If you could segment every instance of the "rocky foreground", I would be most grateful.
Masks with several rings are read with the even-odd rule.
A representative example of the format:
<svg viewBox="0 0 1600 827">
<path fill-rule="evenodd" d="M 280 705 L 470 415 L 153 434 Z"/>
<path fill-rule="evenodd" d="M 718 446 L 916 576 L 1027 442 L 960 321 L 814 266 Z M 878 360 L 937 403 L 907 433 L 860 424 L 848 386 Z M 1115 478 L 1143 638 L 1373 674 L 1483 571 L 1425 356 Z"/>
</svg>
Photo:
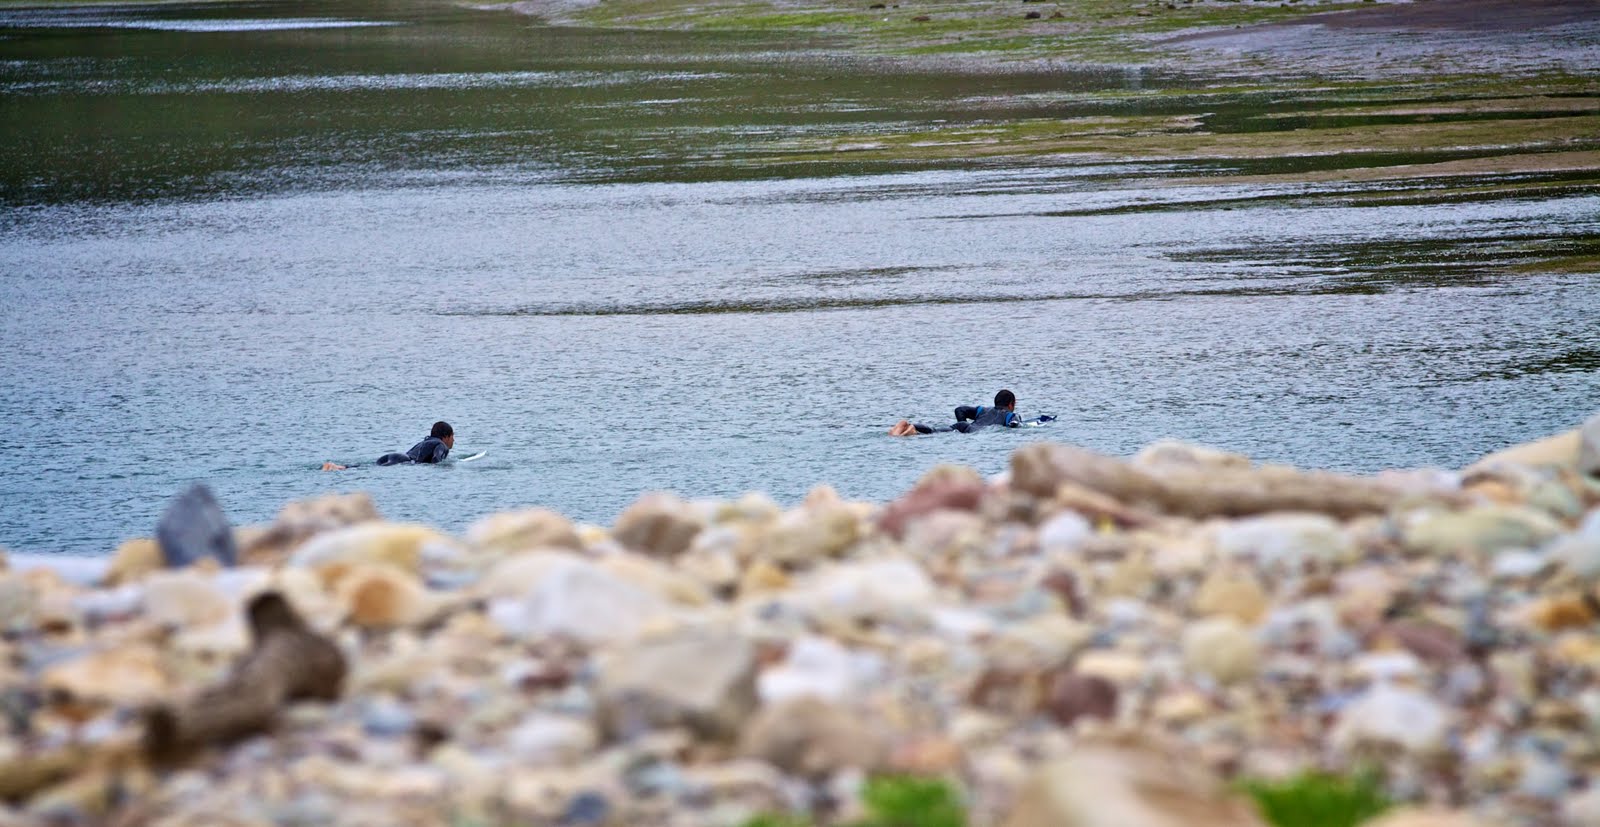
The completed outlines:
<svg viewBox="0 0 1600 827">
<path fill-rule="evenodd" d="M 1226 779 L 1286 777 L 1306 770 L 1375 771 L 1401 808 L 1382 817 L 1382 825 L 1600 825 L 1600 634 L 1600 415 L 1576 431 L 1492 456 L 1465 471 L 1398 471 L 1362 478 L 1270 467 L 1198 446 L 1158 443 L 1127 462 L 1052 443 L 1022 447 L 1004 478 L 986 481 L 970 469 L 941 466 L 888 506 L 843 501 L 824 487 L 787 512 L 760 494 L 720 503 L 649 494 L 622 513 L 609 531 L 539 509 L 487 516 L 456 538 L 419 525 L 384 523 L 363 494 L 290 504 L 272 526 L 232 529 L 203 489 L 175 500 L 153 538 L 126 542 L 94 583 L 73 582 L 71 567 L 14 559 L 0 582 L 0 824 L 325 825 L 739 825 L 759 813 L 802 812 L 819 824 L 849 822 L 864 778 L 886 773 L 944 777 L 963 793 L 971 823 L 1026 827 L 1198 827 L 1264 824 Z"/>
</svg>

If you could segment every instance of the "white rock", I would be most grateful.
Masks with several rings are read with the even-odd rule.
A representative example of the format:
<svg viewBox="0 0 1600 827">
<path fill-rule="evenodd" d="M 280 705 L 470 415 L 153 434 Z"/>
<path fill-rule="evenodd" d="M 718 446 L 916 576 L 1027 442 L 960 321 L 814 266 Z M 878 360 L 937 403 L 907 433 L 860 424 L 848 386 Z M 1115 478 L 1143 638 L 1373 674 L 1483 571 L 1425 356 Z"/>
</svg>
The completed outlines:
<svg viewBox="0 0 1600 827">
<path fill-rule="evenodd" d="M 794 640 L 790 645 L 784 662 L 761 673 L 758 679 L 758 693 L 763 703 L 767 705 L 809 696 L 831 701 L 845 700 L 876 684 L 884 674 L 884 660 L 875 654 L 854 652 L 827 638 L 808 636 Z"/>
<path fill-rule="evenodd" d="M 1558 561 L 1565 569 L 1580 577 L 1589 578 L 1600 576 L 1600 507 L 1591 511 L 1583 520 L 1575 532 L 1557 539 L 1551 543 L 1548 553 L 1551 559 Z"/>
<path fill-rule="evenodd" d="M 143 580 L 145 613 L 153 622 L 182 628 L 204 626 L 222 622 L 238 613 L 238 602 L 216 586 L 210 577 L 188 570 L 168 570 L 151 573 Z"/>
<path fill-rule="evenodd" d="M 1295 514 L 1283 513 L 1243 519 L 1221 524 L 1215 531 L 1214 537 L 1219 550 L 1226 555 L 1253 558 L 1263 566 L 1297 568 L 1311 562 L 1336 561 L 1345 558 L 1354 551 L 1354 543 L 1338 522 L 1322 514 Z"/>
<path fill-rule="evenodd" d="M 536 712 L 531 714 L 510 731 L 507 737 L 509 751 L 522 763 L 533 766 L 560 766 L 580 762 L 598 743 L 598 734 L 590 722 L 567 716 Z"/>
<path fill-rule="evenodd" d="M 920 566 L 908 559 L 890 558 L 827 567 L 818 571 L 797 588 L 793 598 L 797 604 L 815 616 L 837 619 L 918 622 L 925 620 L 936 596 L 935 585 Z"/>
<path fill-rule="evenodd" d="M 664 599 L 590 562 L 578 559 L 557 560 L 523 597 L 500 597 L 490 602 L 490 617 L 509 633 L 525 638 L 553 635 L 570 637 L 591 644 L 635 639 L 654 624 L 669 621 L 673 611 Z"/>
<path fill-rule="evenodd" d="M 1422 666 L 1419 660 L 1409 652 L 1402 651 L 1366 653 L 1356 658 L 1353 667 L 1354 673 L 1371 681 L 1391 681 L 1419 676 L 1422 672 Z"/>
<path fill-rule="evenodd" d="M 1093 529 L 1087 520 L 1076 512 L 1068 510 L 1052 518 L 1038 529 L 1038 543 L 1041 550 L 1047 553 L 1061 553 L 1074 551 L 1080 544 L 1093 536 Z"/>
<path fill-rule="evenodd" d="M 1427 751 L 1442 744 L 1451 721 L 1450 712 L 1426 694 L 1414 689 L 1380 682 L 1347 707 L 1341 714 L 1332 734 L 1334 745 L 1346 751 L 1365 745 L 1376 746 L 1398 746 L 1413 752 Z"/>
<path fill-rule="evenodd" d="M 1221 683 L 1232 683 L 1249 679 L 1256 674 L 1259 660 L 1259 647 L 1255 639 L 1243 625 L 1230 617 L 1212 617 L 1193 623 L 1183 633 L 1183 656 L 1186 667 L 1192 671 L 1206 674 Z"/>
</svg>

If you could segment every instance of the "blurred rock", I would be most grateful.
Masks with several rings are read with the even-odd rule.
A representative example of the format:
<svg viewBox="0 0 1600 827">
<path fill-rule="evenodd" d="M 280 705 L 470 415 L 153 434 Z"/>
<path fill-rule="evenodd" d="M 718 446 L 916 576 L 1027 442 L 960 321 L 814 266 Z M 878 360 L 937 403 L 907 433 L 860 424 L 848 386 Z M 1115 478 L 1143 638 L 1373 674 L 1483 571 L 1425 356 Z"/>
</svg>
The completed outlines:
<svg viewBox="0 0 1600 827">
<path fill-rule="evenodd" d="M 157 541 L 152 538 L 136 538 L 124 542 L 116 549 L 106 575 L 105 582 L 114 586 L 138 581 L 146 575 L 166 567 L 166 560 Z"/>
<path fill-rule="evenodd" d="M 582 545 L 573 523 L 561 514 L 547 508 L 531 508 L 518 511 L 500 513 L 481 518 L 468 527 L 464 537 L 466 543 L 476 551 L 500 555 L 508 555 L 530 550 L 550 548 L 581 549 Z"/>
<path fill-rule="evenodd" d="M 1183 632 L 1183 656 L 1186 667 L 1192 671 L 1207 675 L 1224 684 L 1244 681 L 1254 677 L 1258 669 L 1259 647 L 1255 639 L 1245 627 L 1234 619 L 1226 617 L 1217 617 L 1195 622 Z"/>
<path fill-rule="evenodd" d="M 881 766 L 887 757 L 887 737 L 872 720 L 844 706 L 807 697 L 766 707 L 752 720 L 744 731 L 740 749 L 742 754 L 765 761 L 786 772 L 813 779 L 827 776 L 844 769 L 871 771 Z"/>
<path fill-rule="evenodd" d="M 156 538 L 167 566 L 177 568 L 187 566 L 211 558 L 226 566 L 234 565 L 237 554 L 231 527 L 211 491 L 203 485 L 196 485 L 173 500 L 166 508 L 157 524 Z"/>
<path fill-rule="evenodd" d="M 652 729 L 685 726 L 703 737 L 718 739 L 732 738 L 757 707 L 755 649 L 748 641 L 723 634 L 689 634 L 669 639 L 642 643 L 610 654 L 601 668 L 597 691 L 606 730 L 615 737 L 628 738 Z"/>
<path fill-rule="evenodd" d="M 613 537 L 626 547 L 654 556 L 672 558 L 688 549 L 695 536 L 704 525 L 681 498 L 668 493 L 651 493 L 641 497 L 623 511 L 618 517 L 612 532 Z"/>
</svg>

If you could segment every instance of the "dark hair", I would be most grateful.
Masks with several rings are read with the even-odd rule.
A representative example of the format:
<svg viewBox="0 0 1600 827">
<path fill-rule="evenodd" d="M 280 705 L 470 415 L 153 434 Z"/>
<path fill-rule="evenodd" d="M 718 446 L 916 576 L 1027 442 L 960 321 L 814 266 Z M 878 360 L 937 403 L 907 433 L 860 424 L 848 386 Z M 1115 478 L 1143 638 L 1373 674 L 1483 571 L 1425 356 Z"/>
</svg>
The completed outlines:
<svg viewBox="0 0 1600 827">
<path fill-rule="evenodd" d="M 438 421 L 433 424 L 431 431 L 431 437 L 442 439 L 453 435 L 453 428 L 446 422 L 442 421 Z"/>
<path fill-rule="evenodd" d="M 994 399 L 995 408 L 1006 408 L 1014 405 L 1016 400 L 1014 395 L 1010 390 L 1002 389 L 996 395 Z"/>
</svg>

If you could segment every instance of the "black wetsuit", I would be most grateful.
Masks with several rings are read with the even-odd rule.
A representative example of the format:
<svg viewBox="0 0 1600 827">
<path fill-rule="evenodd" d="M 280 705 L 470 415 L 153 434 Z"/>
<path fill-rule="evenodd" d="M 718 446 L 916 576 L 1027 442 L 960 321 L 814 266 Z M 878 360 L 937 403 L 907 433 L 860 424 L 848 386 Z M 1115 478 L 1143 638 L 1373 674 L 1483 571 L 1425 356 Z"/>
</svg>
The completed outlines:
<svg viewBox="0 0 1600 827">
<path fill-rule="evenodd" d="M 384 455 L 377 460 L 377 464 L 383 466 L 399 464 L 417 463 L 432 464 L 444 461 L 447 457 L 450 450 L 439 437 L 429 436 L 404 453 L 391 453 Z"/>
<path fill-rule="evenodd" d="M 936 427 L 919 424 L 914 425 L 917 431 L 924 434 L 938 432 L 956 431 L 964 433 L 970 433 L 992 425 L 999 425 L 1005 427 L 1020 427 L 1023 423 L 1022 418 L 1013 411 L 987 406 L 960 406 L 955 409 L 956 422 L 952 426 Z"/>
</svg>

